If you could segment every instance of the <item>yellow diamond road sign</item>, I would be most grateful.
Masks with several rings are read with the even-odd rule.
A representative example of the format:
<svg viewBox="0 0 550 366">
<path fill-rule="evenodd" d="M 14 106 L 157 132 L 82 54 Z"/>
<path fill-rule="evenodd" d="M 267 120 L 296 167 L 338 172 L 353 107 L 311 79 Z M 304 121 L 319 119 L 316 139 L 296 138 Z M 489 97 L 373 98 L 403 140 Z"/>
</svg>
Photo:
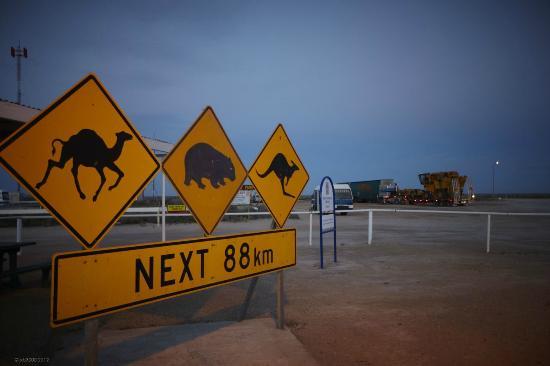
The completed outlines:
<svg viewBox="0 0 550 366">
<path fill-rule="evenodd" d="M 279 227 L 283 227 L 292 209 L 309 179 L 309 175 L 292 145 L 282 125 L 279 124 L 250 169 L 248 176 L 265 203 Z"/>
<path fill-rule="evenodd" d="M 130 122 L 97 78 L 91 73 L 78 83 L 32 120 L 24 125 L 0 144 L 0 164 L 23 186 L 86 248 L 94 247 L 144 188 L 161 166 Z"/>
<path fill-rule="evenodd" d="M 246 178 L 246 170 L 211 107 L 207 107 L 204 111 L 163 161 L 163 170 L 200 225 L 207 234 L 212 233 Z"/>
</svg>

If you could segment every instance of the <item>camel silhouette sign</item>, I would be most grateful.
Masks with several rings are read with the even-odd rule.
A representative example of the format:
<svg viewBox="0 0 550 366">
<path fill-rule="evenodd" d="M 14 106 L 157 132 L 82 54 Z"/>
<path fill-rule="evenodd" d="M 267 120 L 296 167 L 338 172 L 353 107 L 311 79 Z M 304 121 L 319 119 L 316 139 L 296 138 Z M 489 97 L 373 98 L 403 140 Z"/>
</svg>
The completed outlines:
<svg viewBox="0 0 550 366">
<path fill-rule="evenodd" d="M 0 144 L 0 164 L 86 248 L 93 248 L 137 197 L 160 168 L 160 164 L 134 127 L 95 75 L 89 74 L 44 110 Z"/>
<path fill-rule="evenodd" d="M 60 160 L 56 161 L 49 159 L 46 171 L 44 176 L 40 182 L 36 184 L 35 188 L 38 189 L 45 184 L 50 174 L 51 170 L 55 167 L 63 169 L 68 161 L 72 159 L 73 163 L 71 171 L 74 178 L 75 185 L 81 199 L 86 199 L 85 195 L 81 190 L 78 178 L 78 169 L 80 165 L 96 169 L 101 179 L 101 182 L 93 197 L 93 201 L 96 201 L 101 190 L 106 181 L 106 179 L 103 169 L 108 168 L 118 175 L 117 181 L 108 188 L 111 190 L 117 187 L 124 174 L 116 164 L 115 166 L 115 161 L 120 157 L 124 143 L 133 139 L 132 135 L 124 131 L 116 132 L 116 143 L 112 148 L 108 148 L 104 141 L 98 135 L 94 130 L 84 129 L 72 136 L 66 141 L 57 138 L 52 141 L 52 155 L 55 155 L 55 142 L 62 143 L 62 148 Z"/>
<path fill-rule="evenodd" d="M 267 142 L 247 174 L 279 227 L 283 227 L 292 209 L 309 179 L 309 175 L 295 150 L 282 125 L 279 124 Z"/>
<path fill-rule="evenodd" d="M 162 167 L 166 175 L 178 193 L 185 202 L 197 221 L 201 226 L 206 234 L 211 234 L 221 219 L 246 178 L 246 170 L 212 108 L 207 107 L 163 161 Z"/>
</svg>

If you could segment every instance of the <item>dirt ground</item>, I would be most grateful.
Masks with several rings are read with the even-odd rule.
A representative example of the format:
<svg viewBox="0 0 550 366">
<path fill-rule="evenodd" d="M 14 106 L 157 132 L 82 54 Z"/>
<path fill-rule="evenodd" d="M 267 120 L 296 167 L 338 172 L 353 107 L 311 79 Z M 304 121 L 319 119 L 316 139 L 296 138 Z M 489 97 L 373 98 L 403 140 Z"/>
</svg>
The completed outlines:
<svg viewBox="0 0 550 366">
<path fill-rule="evenodd" d="M 319 248 L 318 217 L 314 217 L 312 246 L 308 245 L 309 216 L 289 220 L 286 226 L 298 228 L 298 265 L 285 272 L 286 325 L 319 363 L 325 365 L 550 365 L 550 217 L 525 217 L 495 216 L 492 220 L 491 254 L 485 253 L 487 216 L 445 215 L 417 213 L 374 212 L 373 244 L 367 245 L 367 213 L 356 213 L 337 217 L 337 239 L 338 263 L 332 261 L 332 234 L 325 236 L 325 269 L 319 269 Z M 53 329 L 49 328 L 49 288 L 41 288 L 38 274 L 21 275 L 22 288 L 14 289 L 4 286 L 0 291 L 0 360 L 6 364 L 13 364 L 14 357 L 52 357 L 57 350 L 72 347 L 80 341 L 83 333 L 81 324 Z M 236 320 L 250 280 L 237 283 L 102 317 L 100 323 L 103 329 L 122 329 L 201 322 Z M 79 245 L 60 227 L 25 227 L 23 240 L 38 240 L 38 246 L 24 248 L 19 260 L 24 264 L 46 260 L 55 252 L 80 249 Z M 454 211 L 550 212 L 550 200 L 511 199 L 480 202 L 468 207 L 447 208 Z M 101 247 L 160 240 L 160 229 L 154 224 L 140 225 L 117 225 L 102 243 Z M 248 314 L 249 318 L 273 317 L 275 307 L 275 274 L 260 277 Z M 269 229 L 269 218 L 243 222 L 222 222 L 216 234 Z M 201 236 L 200 227 L 195 224 L 172 224 L 167 226 L 167 239 Z M 1 240 L 14 239 L 14 228 L 1 228 Z M 395 206 L 359 205 L 355 208 L 399 208 Z M 296 209 L 304 209 L 308 204 L 304 202 Z"/>
</svg>

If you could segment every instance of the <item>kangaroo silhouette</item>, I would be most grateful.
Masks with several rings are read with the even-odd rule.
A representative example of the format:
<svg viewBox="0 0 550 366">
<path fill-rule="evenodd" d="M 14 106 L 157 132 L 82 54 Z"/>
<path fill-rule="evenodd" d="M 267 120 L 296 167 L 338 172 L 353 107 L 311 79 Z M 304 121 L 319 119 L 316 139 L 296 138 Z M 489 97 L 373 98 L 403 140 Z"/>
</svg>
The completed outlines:
<svg viewBox="0 0 550 366">
<path fill-rule="evenodd" d="M 235 178 L 235 173 L 234 166 L 230 158 L 224 155 L 210 145 L 205 143 L 197 143 L 190 148 L 187 152 L 184 159 L 185 167 L 185 176 L 184 185 L 190 185 L 191 181 L 195 181 L 200 189 L 207 187 L 201 182 L 203 177 L 209 179 L 212 187 L 216 189 L 225 185 L 225 177 L 234 182 Z"/>
<path fill-rule="evenodd" d="M 108 168 L 119 175 L 114 184 L 109 187 L 109 191 L 113 189 L 118 185 L 124 174 L 114 163 L 120 157 L 124 143 L 132 139 L 131 135 L 123 131 L 116 133 L 116 141 L 112 148 L 108 148 L 104 141 L 95 131 L 88 129 L 83 129 L 76 134 L 72 136 L 66 141 L 59 139 L 54 139 L 51 144 L 52 148 L 52 157 L 55 153 L 55 143 L 58 142 L 62 145 L 61 155 L 59 161 L 49 159 L 47 169 L 43 178 L 35 187 L 38 189 L 45 184 L 50 174 L 51 170 L 55 167 L 63 169 L 68 160 L 72 160 L 72 173 L 76 187 L 81 199 L 86 199 L 85 195 L 81 190 L 78 178 L 78 169 L 80 165 L 87 167 L 92 167 L 96 169 L 101 179 L 101 182 L 93 197 L 93 201 L 95 202 L 106 180 L 103 170 Z"/>
<path fill-rule="evenodd" d="M 291 160 L 292 165 L 289 164 L 285 156 L 281 153 L 277 153 L 273 159 L 269 167 L 264 173 L 260 173 L 256 170 L 259 177 L 264 178 L 268 176 L 273 171 L 277 177 L 280 181 L 283 195 L 295 198 L 295 196 L 290 194 L 285 191 L 285 185 L 288 185 L 288 183 L 295 171 L 299 170 L 298 166 Z"/>
</svg>

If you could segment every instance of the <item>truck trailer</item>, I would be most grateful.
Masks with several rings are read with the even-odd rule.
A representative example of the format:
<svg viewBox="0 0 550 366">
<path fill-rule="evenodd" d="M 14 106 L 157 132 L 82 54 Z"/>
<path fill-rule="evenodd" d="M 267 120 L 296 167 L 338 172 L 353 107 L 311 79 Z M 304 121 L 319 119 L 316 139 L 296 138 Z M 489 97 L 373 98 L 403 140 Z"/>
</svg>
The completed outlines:
<svg viewBox="0 0 550 366">
<path fill-rule="evenodd" d="M 378 180 L 359 181 L 351 182 L 347 182 L 351 188 L 354 202 L 384 203 L 387 198 L 391 196 L 391 192 L 397 192 L 397 186 L 393 179 L 380 179 Z"/>
</svg>

